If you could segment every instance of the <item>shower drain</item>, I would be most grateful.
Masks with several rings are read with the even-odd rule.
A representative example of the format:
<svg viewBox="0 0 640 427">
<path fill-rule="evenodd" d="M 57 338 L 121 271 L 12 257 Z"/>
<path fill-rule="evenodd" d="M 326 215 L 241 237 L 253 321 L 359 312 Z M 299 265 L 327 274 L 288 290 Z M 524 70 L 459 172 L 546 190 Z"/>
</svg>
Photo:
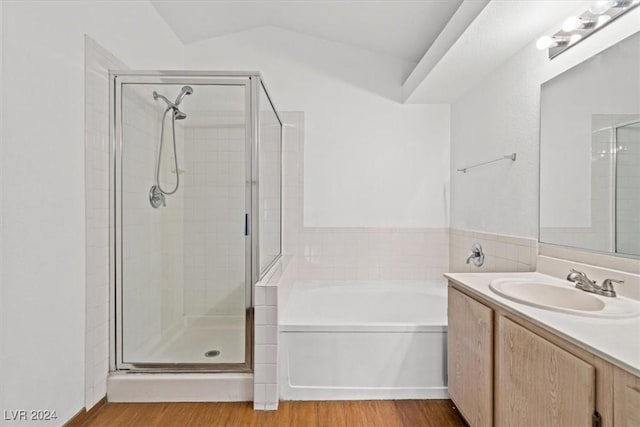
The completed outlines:
<svg viewBox="0 0 640 427">
<path fill-rule="evenodd" d="M 205 351 L 204 356 L 210 358 L 215 357 L 220 355 L 220 351 L 218 350 L 210 350 L 206 352 Z"/>
</svg>

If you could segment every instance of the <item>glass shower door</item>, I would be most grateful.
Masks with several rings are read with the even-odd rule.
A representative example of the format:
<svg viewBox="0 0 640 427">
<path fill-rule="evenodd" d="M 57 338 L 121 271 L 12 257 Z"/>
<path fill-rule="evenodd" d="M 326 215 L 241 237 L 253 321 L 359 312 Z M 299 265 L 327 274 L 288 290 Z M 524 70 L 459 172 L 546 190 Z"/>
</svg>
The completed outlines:
<svg viewBox="0 0 640 427">
<path fill-rule="evenodd" d="M 120 325 L 117 345 L 119 368 L 153 367 L 162 366 L 194 368 L 216 365 L 222 368 L 249 369 L 250 363 L 250 251 L 247 223 L 251 200 L 251 151 L 250 78 L 216 79 L 124 75 L 116 77 L 116 133 L 119 137 L 116 156 L 116 207 L 117 287 Z"/>
</svg>

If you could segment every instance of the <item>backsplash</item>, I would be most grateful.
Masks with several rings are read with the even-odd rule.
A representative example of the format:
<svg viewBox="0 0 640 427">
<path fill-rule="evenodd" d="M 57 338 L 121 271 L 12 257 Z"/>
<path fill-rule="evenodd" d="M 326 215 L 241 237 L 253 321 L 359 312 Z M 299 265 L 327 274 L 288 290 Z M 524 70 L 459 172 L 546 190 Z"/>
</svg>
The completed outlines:
<svg viewBox="0 0 640 427">
<path fill-rule="evenodd" d="M 449 272 L 523 272 L 536 270 L 537 246 L 537 240 L 535 239 L 457 229 L 451 228 L 450 232 L 449 251 Z M 466 260 L 469 255 L 472 244 L 477 242 L 482 245 L 485 255 L 485 262 L 480 268 L 470 264 L 466 264 Z"/>
</svg>

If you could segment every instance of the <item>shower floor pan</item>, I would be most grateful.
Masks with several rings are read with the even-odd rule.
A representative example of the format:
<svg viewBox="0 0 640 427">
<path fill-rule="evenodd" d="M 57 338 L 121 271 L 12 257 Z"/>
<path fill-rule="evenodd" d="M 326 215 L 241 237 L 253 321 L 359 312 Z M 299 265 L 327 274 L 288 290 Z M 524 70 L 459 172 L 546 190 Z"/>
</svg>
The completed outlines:
<svg viewBox="0 0 640 427">
<path fill-rule="evenodd" d="M 245 358 L 245 318 L 240 316 L 186 316 L 169 331 L 139 352 L 131 357 L 135 364 L 214 364 L 243 363 Z"/>
</svg>

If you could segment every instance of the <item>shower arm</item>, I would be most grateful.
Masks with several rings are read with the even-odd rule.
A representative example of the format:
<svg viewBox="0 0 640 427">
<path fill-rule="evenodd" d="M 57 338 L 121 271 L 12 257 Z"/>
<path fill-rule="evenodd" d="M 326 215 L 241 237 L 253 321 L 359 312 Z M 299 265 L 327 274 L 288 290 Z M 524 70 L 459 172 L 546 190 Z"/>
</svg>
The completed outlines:
<svg viewBox="0 0 640 427">
<path fill-rule="evenodd" d="M 178 106 L 179 105 L 171 101 L 161 94 L 156 93 L 154 90 L 153 95 L 154 99 L 156 100 L 159 98 L 163 100 L 167 103 L 167 110 L 165 110 L 165 115 L 167 111 L 171 109 L 175 110 L 179 110 Z"/>
</svg>

